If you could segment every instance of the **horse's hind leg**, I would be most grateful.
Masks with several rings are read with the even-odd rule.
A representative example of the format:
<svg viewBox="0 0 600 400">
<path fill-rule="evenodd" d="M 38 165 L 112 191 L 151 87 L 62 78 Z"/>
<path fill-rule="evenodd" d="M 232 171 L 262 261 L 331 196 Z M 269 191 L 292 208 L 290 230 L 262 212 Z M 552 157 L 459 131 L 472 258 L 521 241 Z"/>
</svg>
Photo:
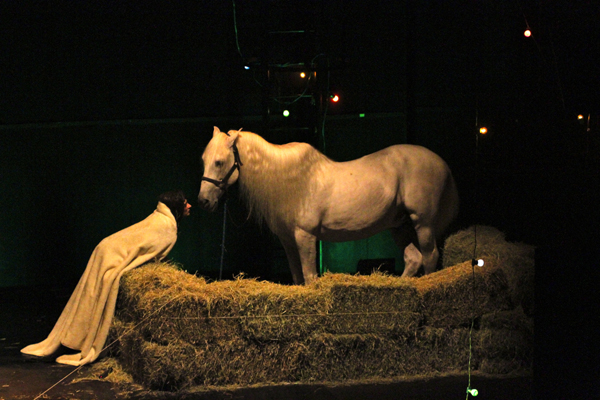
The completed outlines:
<svg viewBox="0 0 600 400">
<path fill-rule="evenodd" d="M 396 244 L 404 253 L 404 270 L 401 277 L 411 277 L 416 275 L 422 263 L 422 256 L 417 246 L 418 244 L 418 239 L 414 228 L 409 224 L 405 224 L 399 227 L 391 229 L 392 235 Z"/>
<path fill-rule="evenodd" d="M 424 274 L 435 272 L 439 255 L 434 233 L 429 227 L 420 227 L 416 229 L 411 225 L 406 223 L 399 227 L 391 229 L 392 234 L 396 243 L 400 249 L 404 249 L 404 258 L 405 266 L 402 277 L 410 277 L 415 276 L 423 264 Z"/>
<path fill-rule="evenodd" d="M 439 256 L 439 252 L 437 246 L 435 235 L 432 229 L 428 227 L 420 227 L 416 229 L 419 245 L 420 251 L 422 255 L 422 262 L 424 269 L 424 273 L 427 274 L 435 272 Z"/>
<path fill-rule="evenodd" d="M 404 250 L 404 257 L 405 267 L 403 272 L 402 277 L 412 277 L 416 275 L 419 269 L 422 264 L 422 255 L 414 243 L 410 243 Z"/>
</svg>

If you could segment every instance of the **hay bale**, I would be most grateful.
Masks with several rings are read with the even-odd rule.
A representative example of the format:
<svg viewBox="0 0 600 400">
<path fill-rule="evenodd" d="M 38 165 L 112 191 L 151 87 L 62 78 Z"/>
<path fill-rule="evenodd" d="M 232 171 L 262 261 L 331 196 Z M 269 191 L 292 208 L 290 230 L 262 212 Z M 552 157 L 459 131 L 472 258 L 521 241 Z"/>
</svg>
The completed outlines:
<svg viewBox="0 0 600 400">
<path fill-rule="evenodd" d="M 403 339 L 396 339 L 377 334 L 357 335 L 330 335 L 312 336 L 310 345 L 312 352 L 308 370 L 314 375 L 302 377 L 328 381 L 341 381 L 404 376 L 430 375 L 438 373 L 452 373 L 462 371 L 468 362 L 468 349 L 465 345 L 468 341 L 469 330 L 464 328 L 449 329 L 421 327 L 416 329 L 411 338 Z"/>
<path fill-rule="evenodd" d="M 198 346 L 185 342 L 172 342 L 164 345 L 145 340 L 135 330 L 125 335 L 122 341 L 129 351 L 119 359 L 126 370 L 131 371 L 135 381 L 153 390 L 180 390 L 195 385 L 216 386 L 233 385 L 249 385 L 259 383 L 298 381 L 301 374 L 298 369 L 305 364 L 300 360 L 304 357 L 305 347 L 303 341 L 275 342 L 265 343 L 240 339 L 210 343 Z"/>
<path fill-rule="evenodd" d="M 419 365 L 420 374 L 445 373 L 456 373 L 464 370 L 464 366 L 468 364 L 469 352 L 468 346 L 469 336 L 469 329 L 464 327 L 450 328 L 439 328 L 428 326 L 423 326 L 415 333 L 414 342 L 410 345 L 412 356 L 412 363 Z"/>
<path fill-rule="evenodd" d="M 131 374 L 136 382 L 154 390 L 177 390 L 191 386 L 197 378 L 197 372 L 202 363 L 201 353 L 196 346 L 186 342 L 176 341 L 164 345 L 144 340 L 137 331 L 133 330 L 123 336 L 121 341 L 125 350 L 120 358 L 125 370 Z"/>
<path fill-rule="evenodd" d="M 519 243 L 511 243 L 506 241 L 504 233 L 493 227 L 477 225 L 458 232 L 448 237 L 445 241 L 443 251 L 443 267 L 447 268 L 470 260 L 474 258 L 482 258 L 487 262 L 494 261 L 503 269 L 509 286 L 511 299 L 514 304 L 520 304 L 528 315 L 534 315 L 534 260 L 535 246 Z"/>
<path fill-rule="evenodd" d="M 399 277 L 376 272 L 371 275 L 353 275 L 328 273 L 315 282 L 314 288 L 322 293 L 322 297 L 327 298 L 327 318 L 322 321 L 325 332 L 335 334 L 356 334 L 381 333 L 399 335 L 408 335 L 420 324 L 421 314 L 421 307 L 420 296 L 412 283 Z"/>
<path fill-rule="evenodd" d="M 321 293 L 304 286 L 287 286 L 266 282 L 260 282 L 254 279 L 239 279 L 232 281 L 215 282 L 208 284 L 201 278 L 174 270 L 171 266 L 158 263 L 139 268 L 126 275 L 123 284 L 124 289 L 119 295 L 119 310 L 116 316 L 125 321 L 141 321 L 138 329 L 142 331 L 143 339 L 163 344 L 179 340 L 195 344 L 235 339 L 240 337 L 259 340 L 291 340 L 309 333 L 321 326 L 323 310 Z M 157 284 L 161 279 L 170 282 L 175 277 L 179 282 L 179 289 L 174 289 L 172 285 Z"/>
<path fill-rule="evenodd" d="M 341 381 L 379 377 L 389 377 L 401 375 L 405 373 L 403 368 L 405 352 L 402 346 L 398 346 L 398 341 L 382 335 L 372 334 L 348 334 L 344 335 L 324 334 L 312 336 L 307 344 L 307 348 L 310 352 L 305 366 L 300 377 L 302 381 Z"/>
<path fill-rule="evenodd" d="M 480 329 L 473 334 L 473 364 L 475 368 L 481 372 L 492 374 L 503 374 L 523 372 L 530 369 L 533 362 L 533 335 L 522 330 L 502 329 Z"/>
<path fill-rule="evenodd" d="M 510 298 L 507 280 L 504 272 L 495 261 L 486 262 L 485 268 L 473 267 L 470 261 L 418 278 L 411 278 L 422 297 L 426 325 L 434 327 L 445 327 L 468 326 L 473 318 L 497 310 L 508 310 L 514 308 Z"/>
<path fill-rule="evenodd" d="M 209 321 L 212 323 L 206 323 L 206 318 L 211 311 L 218 314 L 223 307 L 218 302 L 214 302 L 210 292 L 217 289 L 211 285 L 207 285 L 204 279 L 187 273 L 170 264 L 157 262 L 148 264 L 125 275 L 122 281 L 118 301 L 117 318 L 126 322 L 135 322 L 143 337 L 154 342 L 165 344 L 174 341 L 181 340 L 195 343 L 210 339 L 219 339 L 223 336 L 228 337 L 236 325 L 227 320 Z M 218 299 L 225 302 L 228 299 Z"/>
<path fill-rule="evenodd" d="M 421 317 L 419 297 L 414 287 L 401 278 L 382 274 L 370 277 L 339 274 L 328 274 L 311 286 L 288 286 L 248 279 L 241 279 L 208 284 L 201 278 L 175 271 L 168 265 L 152 264 L 146 267 L 132 271 L 123 282 L 125 288 L 120 295 L 118 317 L 125 321 L 143 320 L 139 327 L 145 340 L 165 344 L 175 340 L 181 340 L 195 344 L 240 338 L 263 341 L 276 340 L 293 340 L 315 332 L 324 332 L 342 334 L 380 332 L 384 330 L 398 334 L 406 334 L 407 328 L 418 325 Z M 171 285 L 162 284 L 160 280 L 171 281 L 175 276 L 182 281 L 180 288 L 175 291 Z"/>
<path fill-rule="evenodd" d="M 116 322 L 111 334 L 119 338 L 120 350 L 117 354 L 125 370 L 138 382 L 151 389 L 180 390 L 195 385 L 248 385 L 261 383 L 315 381 L 341 381 L 379 377 L 460 372 L 468 362 L 468 345 L 470 336 L 478 348 L 473 357 L 474 366 L 487 371 L 507 371 L 513 368 L 531 368 L 532 319 L 524 314 L 507 313 L 514 308 L 505 271 L 498 259 L 487 260 L 486 268 L 476 268 L 474 278 L 470 261 L 420 278 L 402 278 L 379 273 L 367 276 L 340 274 L 327 274 L 308 286 L 288 286 L 248 279 L 207 283 L 204 279 L 186 273 L 167 263 L 153 263 L 131 271 L 123 277 Z M 480 321 L 481 328 L 469 329 L 473 320 Z"/>
<path fill-rule="evenodd" d="M 494 311 L 490 313 L 482 315 L 479 323 L 480 329 L 502 330 L 521 331 L 525 334 L 533 337 L 534 331 L 533 318 L 525 314 L 521 307 L 518 307 L 512 310 L 500 311 Z"/>
<path fill-rule="evenodd" d="M 493 227 L 477 225 L 457 232 L 447 237 L 444 242 L 443 253 L 443 268 L 450 267 L 476 258 L 485 257 L 491 257 L 495 258 L 504 252 L 504 247 L 506 242 L 504 233 Z M 474 254 L 475 248 L 475 243 L 477 244 L 476 249 L 476 254 Z M 475 230 L 477 234 L 475 237 Z"/>
<path fill-rule="evenodd" d="M 268 341 L 295 340 L 305 337 L 315 330 L 321 330 L 323 316 L 325 315 L 328 305 L 320 292 L 310 287 L 300 286 L 288 286 L 265 282 L 254 281 L 251 287 L 247 287 L 245 291 L 239 291 L 239 317 L 240 336 L 249 340 Z"/>
</svg>

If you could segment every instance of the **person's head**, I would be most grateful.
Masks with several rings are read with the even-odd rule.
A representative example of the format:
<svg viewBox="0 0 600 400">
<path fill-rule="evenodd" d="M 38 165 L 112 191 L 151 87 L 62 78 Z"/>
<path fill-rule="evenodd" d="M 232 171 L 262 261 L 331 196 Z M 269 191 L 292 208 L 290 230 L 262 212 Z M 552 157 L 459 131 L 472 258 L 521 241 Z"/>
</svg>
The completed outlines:
<svg viewBox="0 0 600 400">
<path fill-rule="evenodd" d="M 175 218 L 177 222 L 183 217 L 191 215 L 190 214 L 191 205 L 187 201 L 184 193 L 181 190 L 171 191 L 160 194 L 158 200 L 164 204 L 168 207 Z"/>
</svg>

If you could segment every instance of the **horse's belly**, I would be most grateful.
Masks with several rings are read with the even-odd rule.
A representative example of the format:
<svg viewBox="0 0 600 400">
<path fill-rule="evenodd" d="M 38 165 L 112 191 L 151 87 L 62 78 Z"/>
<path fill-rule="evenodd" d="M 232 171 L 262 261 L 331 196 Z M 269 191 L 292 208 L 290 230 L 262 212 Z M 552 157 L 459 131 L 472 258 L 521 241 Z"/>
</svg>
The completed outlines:
<svg viewBox="0 0 600 400">
<path fill-rule="evenodd" d="M 400 225 L 402 218 L 398 216 L 395 212 L 389 212 L 377 216 L 369 215 L 365 213 L 361 216 L 354 215 L 353 217 L 345 220 L 329 221 L 322 221 L 318 235 L 317 235 L 320 240 L 331 242 L 337 242 L 352 241 L 367 238 L 385 230 Z"/>
<path fill-rule="evenodd" d="M 382 183 L 382 179 L 359 179 L 353 175 L 353 179 L 345 179 L 346 185 L 337 185 L 328 197 L 315 204 L 325 204 L 325 207 L 316 207 L 312 209 L 323 210 L 315 215 L 320 217 L 317 236 L 322 240 L 336 242 L 357 240 L 369 237 L 382 231 L 398 225 L 402 218 L 401 209 L 397 203 L 395 187 L 387 187 Z M 371 176 L 377 176 L 374 172 Z"/>
<path fill-rule="evenodd" d="M 358 240 L 367 238 L 372 236 L 390 227 L 386 228 L 382 227 L 378 229 L 350 230 L 334 230 L 322 229 L 320 234 L 317 238 L 320 240 L 328 242 L 342 242 Z"/>
</svg>

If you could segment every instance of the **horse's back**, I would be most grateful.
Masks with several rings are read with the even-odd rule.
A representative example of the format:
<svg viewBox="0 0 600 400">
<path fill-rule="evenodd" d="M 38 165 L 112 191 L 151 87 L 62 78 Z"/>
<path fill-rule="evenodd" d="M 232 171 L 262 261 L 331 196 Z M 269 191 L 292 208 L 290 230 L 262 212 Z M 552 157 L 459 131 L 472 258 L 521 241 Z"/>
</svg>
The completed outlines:
<svg viewBox="0 0 600 400">
<path fill-rule="evenodd" d="M 432 151 L 422 146 L 407 144 L 401 144 L 397 145 L 394 145 L 382 150 L 384 152 L 388 151 L 394 154 L 400 161 L 402 163 L 407 166 L 415 167 L 419 166 L 442 170 L 449 170 L 445 161 L 438 155 Z"/>
<path fill-rule="evenodd" d="M 403 203 L 408 212 L 428 214 L 431 218 L 436 231 L 440 232 L 446 229 L 457 214 L 459 200 L 456 185 L 450 169 L 446 162 L 434 152 L 422 146 L 405 144 L 391 146 L 373 154 L 387 159 L 386 163 L 393 163 L 397 173 Z"/>
</svg>

